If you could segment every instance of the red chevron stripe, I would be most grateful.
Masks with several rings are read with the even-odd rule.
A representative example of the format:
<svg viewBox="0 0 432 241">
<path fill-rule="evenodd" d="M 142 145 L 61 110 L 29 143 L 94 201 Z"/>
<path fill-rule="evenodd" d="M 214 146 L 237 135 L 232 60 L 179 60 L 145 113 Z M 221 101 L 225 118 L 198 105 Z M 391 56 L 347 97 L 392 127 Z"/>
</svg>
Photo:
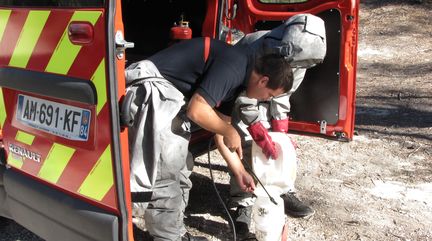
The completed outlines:
<svg viewBox="0 0 432 241">
<path fill-rule="evenodd" d="M 95 150 L 89 150 L 77 148 L 77 152 L 71 159 L 65 169 L 63 173 L 58 180 L 57 185 L 61 187 L 71 191 L 76 192 L 79 188 L 92 169 L 107 146 L 111 141 L 110 124 L 108 107 L 105 105 L 100 112 L 97 119 L 96 130 L 95 130 L 97 141 Z"/>
<path fill-rule="evenodd" d="M 105 30 L 104 25 L 105 19 L 103 15 L 102 15 L 95 24 L 94 29 L 94 39 L 91 45 L 84 45 L 81 49 L 77 56 L 68 73 L 68 75 L 85 79 L 90 79 L 104 57 L 106 52 L 105 43 Z"/>
<path fill-rule="evenodd" d="M 101 202 L 117 210 L 117 202 L 118 204 L 117 198 L 115 186 L 115 183 L 114 186 L 110 188 L 110 189 L 103 199 L 102 198 Z"/>
<path fill-rule="evenodd" d="M 73 11 L 59 11 L 53 10 L 48 18 L 46 23 L 33 52 L 28 62 L 27 69 L 30 69 L 38 71 L 44 71 L 49 62 L 50 59 L 68 24 L 73 14 Z"/>
<path fill-rule="evenodd" d="M 28 15 L 29 10 L 14 10 L 12 11 L 5 29 L 2 40 L 0 44 L 0 66 L 8 65 L 16 45 L 22 29 Z"/>
<path fill-rule="evenodd" d="M 10 122 L 5 122 L 3 127 L 2 128 L 2 134 L 4 139 L 3 140 L 5 148 L 8 152 L 9 144 L 15 140 L 16 132 L 17 134 L 17 129 L 10 125 Z M 8 138 L 5 138 L 6 137 Z"/>
<path fill-rule="evenodd" d="M 4 126 L 2 126 L 2 133 L 3 137 L 8 137 L 15 138 L 17 131 L 17 129 L 11 126 L 12 114 L 10 113 L 14 113 L 14 108 L 13 110 L 15 99 L 15 95 L 14 91 L 10 90 L 11 89 L 2 88 L 4 101 L 5 101 L 5 112 L 8 114 L 4 123 Z"/>
<path fill-rule="evenodd" d="M 5 88 L 2 88 L 4 101 L 5 105 L 5 110 L 8 115 L 6 117 L 5 123 L 9 122 L 10 124 L 12 117 L 12 113 L 14 113 L 16 111 L 12 108 L 14 108 L 16 99 L 15 98 L 15 93 L 13 90 Z"/>
</svg>

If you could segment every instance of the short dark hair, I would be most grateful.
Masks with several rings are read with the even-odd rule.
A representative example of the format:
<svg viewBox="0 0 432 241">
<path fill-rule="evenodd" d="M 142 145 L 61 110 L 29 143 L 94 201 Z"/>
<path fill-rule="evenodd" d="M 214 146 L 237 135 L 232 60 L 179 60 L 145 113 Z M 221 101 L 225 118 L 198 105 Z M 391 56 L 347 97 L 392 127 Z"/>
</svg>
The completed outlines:
<svg viewBox="0 0 432 241">
<path fill-rule="evenodd" d="M 256 56 L 255 60 L 255 64 L 254 68 L 256 72 L 269 78 L 267 85 L 267 87 L 274 90 L 278 89 L 282 87 L 286 93 L 292 88 L 293 84 L 293 74 L 292 69 L 290 65 L 286 59 L 277 54 L 262 54 Z"/>
</svg>

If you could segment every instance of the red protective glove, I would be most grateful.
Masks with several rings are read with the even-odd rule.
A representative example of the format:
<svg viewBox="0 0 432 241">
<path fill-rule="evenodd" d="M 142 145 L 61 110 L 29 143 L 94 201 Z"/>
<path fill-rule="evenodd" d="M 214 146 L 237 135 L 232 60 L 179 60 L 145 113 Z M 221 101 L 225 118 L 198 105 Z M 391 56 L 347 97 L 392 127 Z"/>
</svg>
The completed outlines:
<svg viewBox="0 0 432 241">
<path fill-rule="evenodd" d="M 263 126 L 261 122 L 258 122 L 251 125 L 247 128 L 252 137 L 252 138 L 256 143 L 256 144 L 262 148 L 262 151 L 266 157 L 267 158 L 272 157 L 273 159 L 277 159 L 278 155 L 275 145 L 268 133 L 267 129 Z"/>
<path fill-rule="evenodd" d="M 280 120 L 273 119 L 271 120 L 272 130 L 276 132 L 281 132 L 286 133 L 288 132 L 289 120 L 288 118 Z"/>
<path fill-rule="evenodd" d="M 272 119 L 271 123 L 272 125 L 272 130 L 276 132 L 288 133 L 289 120 L 288 118 L 280 120 Z M 298 147 L 297 143 L 291 138 L 290 139 L 295 149 L 299 148 Z"/>
</svg>

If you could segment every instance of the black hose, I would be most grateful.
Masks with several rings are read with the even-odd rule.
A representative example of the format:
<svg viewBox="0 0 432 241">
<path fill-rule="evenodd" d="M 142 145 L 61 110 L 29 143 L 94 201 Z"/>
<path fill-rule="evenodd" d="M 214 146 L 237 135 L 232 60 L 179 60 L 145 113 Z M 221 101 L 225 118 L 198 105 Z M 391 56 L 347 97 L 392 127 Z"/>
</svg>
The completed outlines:
<svg viewBox="0 0 432 241">
<path fill-rule="evenodd" d="M 220 202 L 222 205 L 229 219 L 229 221 L 231 225 L 233 233 L 233 240 L 236 241 L 236 231 L 234 222 L 227 207 L 226 207 L 225 203 L 221 197 L 215 183 L 213 176 L 211 165 L 211 160 L 210 155 L 212 144 L 212 140 L 210 140 L 209 143 L 208 147 L 208 151 L 207 156 L 208 154 L 208 159 L 210 175 L 214 189 Z"/>
</svg>

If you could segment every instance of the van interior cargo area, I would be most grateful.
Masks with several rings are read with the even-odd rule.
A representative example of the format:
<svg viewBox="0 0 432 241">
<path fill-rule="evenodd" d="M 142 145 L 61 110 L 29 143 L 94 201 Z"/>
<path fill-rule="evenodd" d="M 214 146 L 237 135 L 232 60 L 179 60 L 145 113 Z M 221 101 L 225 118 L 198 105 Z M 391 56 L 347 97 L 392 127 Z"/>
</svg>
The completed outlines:
<svg viewBox="0 0 432 241">
<path fill-rule="evenodd" d="M 206 1 L 176 0 L 144 0 L 138 1 L 124 0 L 122 9 L 125 33 L 125 39 L 130 42 L 134 42 L 135 47 L 127 50 L 126 55 L 127 61 L 126 65 L 142 60 L 172 44 L 170 37 L 170 29 L 182 19 L 189 22 L 189 26 L 192 30 L 192 37 L 202 37 L 202 30 L 207 8 Z M 326 57 L 323 63 L 307 70 L 304 81 L 291 98 L 291 117 L 293 121 L 312 123 L 318 123 L 325 122 L 331 125 L 337 124 L 339 117 L 340 76 L 339 75 L 341 47 L 341 15 L 339 10 L 329 9 L 316 14 L 324 20 L 326 29 L 327 51 Z M 270 21 L 260 20 L 254 23 L 254 30 L 269 30 L 282 24 L 285 19 Z M 239 18 L 235 21 L 248 21 Z"/>
<path fill-rule="evenodd" d="M 126 54 L 128 63 L 141 60 L 167 47 L 171 44 L 170 33 L 170 29 L 181 20 L 188 21 L 189 26 L 192 30 L 192 37 L 197 37 L 201 36 L 202 28 L 206 11 L 206 1 L 180 0 L 123 0 L 122 11 L 125 33 L 125 39 L 130 42 L 134 42 L 135 47 L 127 50 Z"/>
</svg>

